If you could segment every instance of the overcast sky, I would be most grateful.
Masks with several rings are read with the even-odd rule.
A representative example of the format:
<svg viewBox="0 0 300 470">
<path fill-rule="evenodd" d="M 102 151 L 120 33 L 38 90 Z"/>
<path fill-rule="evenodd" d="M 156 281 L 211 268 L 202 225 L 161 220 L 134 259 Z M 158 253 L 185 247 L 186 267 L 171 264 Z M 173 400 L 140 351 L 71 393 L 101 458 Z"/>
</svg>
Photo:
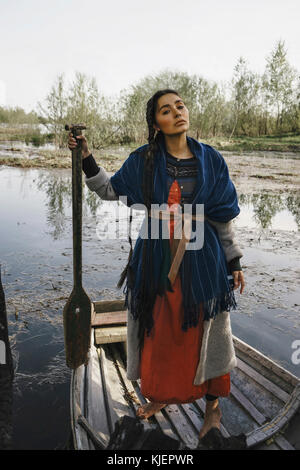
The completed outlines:
<svg viewBox="0 0 300 470">
<path fill-rule="evenodd" d="M 189 73 L 195 73 L 212 80 L 229 80 L 238 58 L 242 56 L 247 59 L 252 70 L 260 73 L 264 71 L 265 60 L 279 39 L 284 39 L 291 65 L 300 70 L 299 24 L 300 0 L 93 0 L 0 0 L 0 58 L 0 105 L 20 106 L 29 111 L 35 108 L 38 101 L 42 102 L 59 73 L 65 73 L 67 80 L 73 79 L 75 70 L 96 78 L 99 90 L 108 95 L 113 95 L 149 74 L 155 74 L 166 68 Z"/>
</svg>

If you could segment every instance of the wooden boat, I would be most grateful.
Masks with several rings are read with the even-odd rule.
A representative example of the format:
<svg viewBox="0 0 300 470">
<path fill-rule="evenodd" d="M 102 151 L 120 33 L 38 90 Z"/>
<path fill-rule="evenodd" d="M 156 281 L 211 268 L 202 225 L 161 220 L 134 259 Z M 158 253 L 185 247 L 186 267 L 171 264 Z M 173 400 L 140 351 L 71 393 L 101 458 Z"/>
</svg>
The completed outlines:
<svg viewBox="0 0 300 470">
<path fill-rule="evenodd" d="M 126 312 L 123 301 L 102 301 L 93 303 L 92 328 L 92 339 L 88 363 L 73 371 L 71 383 L 71 413 L 72 429 L 75 449 L 105 449 L 118 419 L 125 415 L 134 417 L 138 407 L 147 401 L 141 394 L 139 381 L 129 381 L 126 376 Z M 224 437 L 246 433 L 247 448 L 257 450 L 294 450 L 300 448 L 300 379 L 246 343 L 234 337 L 234 342 L 238 365 L 231 373 L 231 396 L 219 399 L 222 412 L 221 426 L 220 430 Z M 187 448 L 193 449 L 197 448 L 199 431 L 203 421 L 205 406 L 205 399 L 198 399 L 192 403 L 167 406 L 148 420 L 142 420 L 145 428 L 156 425 L 168 436 L 178 440 Z"/>
</svg>

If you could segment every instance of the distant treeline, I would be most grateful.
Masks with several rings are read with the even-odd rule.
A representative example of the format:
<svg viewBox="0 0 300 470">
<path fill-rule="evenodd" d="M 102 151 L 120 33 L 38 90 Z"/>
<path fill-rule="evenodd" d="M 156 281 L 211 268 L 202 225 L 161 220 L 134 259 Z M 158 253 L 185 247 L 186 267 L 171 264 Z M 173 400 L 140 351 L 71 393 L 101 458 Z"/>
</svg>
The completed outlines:
<svg viewBox="0 0 300 470">
<path fill-rule="evenodd" d="M 20 109 L 11 110 L 0 108 L 0 122 L 14 122 L 43 123 L 59 147 L 66 144 L 66 133 L 63 126 L 67 122 L 83 122 L 89 127 L 86 131 L 91 147 L 99 149 L 111 144 L 145 143 L 148 137 L 145 116 L 146 102 L 157 89 L 172 88 L 178 91 L 188 107 L 190 115 L 190 127 L 189 134 L 198 139 L 219 136 L 230 138 L 237 135 L 254 137 L 265 135 L 277 135 L 287 133 L 300 133 L 300 73 L 289 64 L 284 41 L 279 41 L 266 59 L 265 71 L 261 76 L 250 70 L 245 59 L 241 56 L 234 68 L 232 80 L 228 83 L 210 81 L 201 76 L 165 70 L 154 76 L 147 76 L 127 89 L 121 91 L 118 97 L 114 99 L 107 97 L 100 93 L 95 79 L 77 71 L 74 82 L 67 85 L 63 74 L 59 75 L 45 99 L 43 103 L 38 103 L 37 111 L 27 114 Z"/>
<path fill-rule="evenodd" d="M 34 111 L 27 113 L 20 107 L 11 108 L 7 107 L 0 107 L 0 123 L 8 124 L 12 126 L 22 124 L 38 124 L 39 122 L 38 114 Z"/>
</svg>

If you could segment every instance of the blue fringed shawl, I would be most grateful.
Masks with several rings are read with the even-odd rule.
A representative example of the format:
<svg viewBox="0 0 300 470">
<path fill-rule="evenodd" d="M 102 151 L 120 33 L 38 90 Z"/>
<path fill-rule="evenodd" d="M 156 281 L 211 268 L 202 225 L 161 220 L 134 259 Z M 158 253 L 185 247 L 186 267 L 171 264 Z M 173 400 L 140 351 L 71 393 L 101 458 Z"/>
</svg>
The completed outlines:
<svg viewBox="0 0 300 470">
<path fill-rule="evenodd" d="M 229 272 L 224 252 L 216 230 L 209 222 L 204 221 L 204 243 L 202 248 L 197 250 L 186 250 L 179 269 L 183 298 L 184 316 L 182 328 L 185 332 L 189 327 L 198 325 L 200 303 L 203 303 L 204 321 L 213 318 L 220 312 L 236 308 L 234 293 L 230 287 L 227 276 Z M 240 211 L 236 191 L 230 178 L 227 165 L 221 154 L 210 146 L 199 142 L 191 137 L 187 137 L 188 146 L 197 159 L 198 166 L 197 181 L 191 203 L 195 214 L 196 204 L 204 204 L 204 214 L 212 220 L 225 223 L 236 217 Z M 127 203 L 129 207 L 133 204 L 144 204 L 142 187 L 144 164 L 143 153 L 148 145 L 144 145 L 131 153 L 120 169 L 111 178 L 111 183 L 117 195 L 122 196 L 127 196 Z M 170 266 L 170 253 L 169 240 L 160 238 L 151 240 L 148 245 L 147 260 L 151 260 L 152 270 L 152 286 L 156 294 L 162 295 L 165 290 L 172 290 L 167 276 Z M 140 235 L 144 227 L 144 223 L 136 242 L 130 264 L 130 280 L 128 274 L 124 290 L 125 296 L 125 306 L 129 308 L 134 318 L 138 318 L 141 313 L 137 308 L 142 276 L 142 260 L 143 240 Z M 164 138 L 160 137 L 158 141 L 159 149 L 155 156 L 154 163 L 154 185 L 152 203 L 161 204 L 167 204 L 168 198 L 166 163 L 166 150 Z M 151 231 L 151 217 L 148 221 L 149 239 Z M 192 230 L 196 229 L 194 220 Z M 152 326 L 151 324 L 148 328 L 148 334 Z"/>
</svg>

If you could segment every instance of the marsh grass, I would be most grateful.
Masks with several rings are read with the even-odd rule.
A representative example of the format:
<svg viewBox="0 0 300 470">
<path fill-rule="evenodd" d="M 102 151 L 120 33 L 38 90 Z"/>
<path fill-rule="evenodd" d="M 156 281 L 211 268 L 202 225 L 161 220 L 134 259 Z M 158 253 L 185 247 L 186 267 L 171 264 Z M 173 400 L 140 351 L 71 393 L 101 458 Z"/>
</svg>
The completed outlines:
<svg viewBox="0 0 300 470">
<path fill-rule="evenodd" d="M 265 151 L 288 152 L 300 152 L 300 134 L 286 134 L 284 135 L 265 136 L 255 137 L 249 137 L 243 136 L 237 137 L 233 137 L 230 141 L 225 138 L 219 138 L 203 139 L 204 142 L 215 147 L 220 150 L 235 151 Z"/>
<path fill-rule="evenodd" d="M 71 161 L 72 163 L 71 152 L 67 149 L 48 150 L 40 149 L 38 152 L 38 156 L 29 158 L 12 156 L 13 157 L 0 157 L 0 165 L 4 165 L 23 168 L 71 168 Z M 102 166 L 106 171 L 111 172 L 117 171 L 133 149 L 130 147 L 117 147 L 99 151 L 98 149 L 92 152 L 99 166 Z"/>
</svg>

